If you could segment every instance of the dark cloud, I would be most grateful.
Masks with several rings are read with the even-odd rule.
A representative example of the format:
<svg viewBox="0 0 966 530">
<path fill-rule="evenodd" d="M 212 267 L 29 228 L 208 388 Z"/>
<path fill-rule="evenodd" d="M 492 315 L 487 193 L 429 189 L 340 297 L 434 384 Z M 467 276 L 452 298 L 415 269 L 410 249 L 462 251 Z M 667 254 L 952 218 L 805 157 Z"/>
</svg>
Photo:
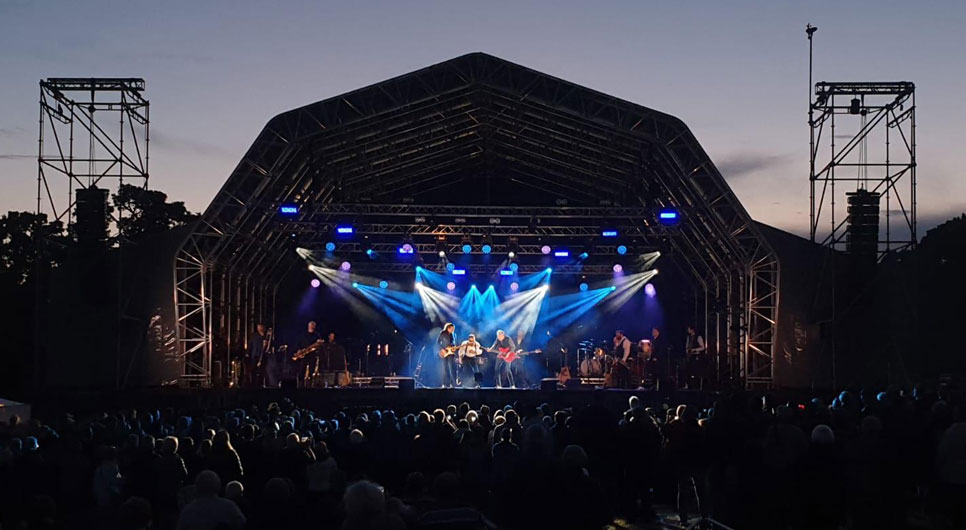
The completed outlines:
<svg viewBox="0 0 966 530">
<path fill-rule="evenodd" d="M 786 154 L 739 153 L 725 158 L 716 164 L 722 175 L 728 179 L 738 179 L 759 171 L 775 167 L 784 163 L 790 159 L 790 155 Z"/>
</svg>

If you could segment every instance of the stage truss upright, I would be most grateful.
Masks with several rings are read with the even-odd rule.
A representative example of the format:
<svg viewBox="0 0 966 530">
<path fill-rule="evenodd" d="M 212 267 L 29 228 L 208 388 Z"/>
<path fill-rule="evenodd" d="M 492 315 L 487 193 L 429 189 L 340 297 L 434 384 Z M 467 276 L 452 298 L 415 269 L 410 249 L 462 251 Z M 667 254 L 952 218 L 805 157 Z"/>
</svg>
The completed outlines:
<svg viewBox="0 0 966 530">
<path fill-rule="evenodd" d="M 820 82 L 815 84 L 814 99 L 810 106 L 810 236 L 812 241 L 839 250 L 846 250 L 850 221 L 846 200 L 857 193 L 883 202 L 884 224 L 880 224 L 877 239 L 877 254 L 880 259 L 888 253 L 914 248 L 917 242 L 916 197 L 916 154 L 915 87 L 913 82 Z"/>
<path fill-rule="evenodd" d="M 67 225 L 71 224 L 76 190 L 93 187 L 112 190 L 127 182 L 147 188 L 149 175 L 149 103 L 143 96 L 145 81 L 139 78 L 49 78 L 40 82 L 40 111 L 36 211 Z M 114 212 L 115 220 L 124 212 Z"/>
</svg>

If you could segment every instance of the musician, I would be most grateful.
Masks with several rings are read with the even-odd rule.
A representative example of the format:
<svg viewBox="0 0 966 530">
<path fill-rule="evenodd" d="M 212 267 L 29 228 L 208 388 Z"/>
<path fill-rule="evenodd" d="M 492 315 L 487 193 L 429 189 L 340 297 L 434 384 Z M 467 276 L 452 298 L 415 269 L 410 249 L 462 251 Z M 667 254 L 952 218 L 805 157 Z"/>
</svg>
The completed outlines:
<svg viewBox="0 0 966 530">
<path fill-rule="evenodd" d="M 452 388 L 456 386 L 457 382 L 457 359 L 456 355 L 450 355 L 441 359 L 443 372 L 442 382 L 442 386 L 446 388 Z M 454 324 L 446 322 L 436 341 L 437 349 L 440 351 L 453 346 L 455 342 L 455 338 L 454 334 L 455 328 Z"/>
<path fill-rule="evenodd" d="M 461 343 L 459 350 L 459 357 L 464 366 L 468 367 L 474 381 L 475 381 L 475 374 L 481 373 L 479 365 L 480 357 L 483 353 L 481 344 L 478 343 L 474 334 L 470 334 L 467 339 Z"/>
<path fill-rule="evenodd" d="M 312 376 L 312 372 L 317 365 L 319 360 L 319 352 L 315 351 L 298 360 L 297 369 L 297 378 L 303 385 Z M 316 330 L 316 321 L 309 321 L 307 324 L 307 330 L 305 334 L 300 337 L 296 343 L 296 349 L 300 350 L 322 341 L 322 336 Z"/>
<path fill-rule="evenodd" d="M 330 331 L 324 350 L 324 358 L 323 365 L 325 370 L 335 372 L 343 372 L 348 371 L 346 353 L 345 348 L 336 342 L 336 334 Z"/>
<path fill-rule="evenodd" d="M 616 330 L 613 342 L 614 345 L 613 352 L 614 357 L 622 362 L 626 363 L 630 357 L 632 347 L 631 342 L 624 334 L 622 330 Z"/>
<path fill-rule="evenodd" d="M 585 358 L 581 363 L 580 370 L 579 372 L 581 377 L 602 377 L 603 375 L 604 365 L 606 354 L 603 348 L 596 348 L 592 357 Z"/>
<path fill-rule="evenodd" d="M 245 360 L 246 383 L 251 386 L 260 386 L 262 382 L 263 377 L 267 376 L 268 368 L 267 364 L 271 361 L 274 365 L 274 356 L 270 357 L 271 347 L 271 336 L 265 324 L 259 322 L 248 344 L 248 354 Z"/>
<path fill-rule="evenodd" d="M 495 369 L 496 384 L 497 388 L 510 387 L 514 386 L 513 376 L 511 370 L 511 364 L 505 361 L 505 354 L 516 350 L 517 346 L 511 337 L 506 334 L 504 330 L 500 329 L 497 332 L 495 341 L 489 350 L 498 352 L 499 354 L 496 360 Z"/>
<path fill-rule="evenodd" d="M 692 325 L 687 326 L 687 333 L 685 345 L 687 378 L 686 383 L 686 388 L 703 387 L 706 368 L 706 347 L 705 342 L 702 336 L 696 333 L 696 328 Z"/>
</svg>

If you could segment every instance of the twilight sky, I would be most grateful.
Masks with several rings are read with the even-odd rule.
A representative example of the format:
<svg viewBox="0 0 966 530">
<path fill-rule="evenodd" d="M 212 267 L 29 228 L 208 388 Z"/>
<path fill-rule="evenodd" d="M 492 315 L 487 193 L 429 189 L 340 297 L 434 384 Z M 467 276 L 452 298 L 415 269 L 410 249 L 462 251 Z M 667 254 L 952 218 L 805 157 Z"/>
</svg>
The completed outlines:
<svg viewBox="0 0 966 530">
<path fill-rule="evenodd" d="M 482 51 L 681 118 L 687 123 L 755 219 L 804 235 L 808 230 L 807 42 L 803 30 L 808 21 L 820 28 L 816 36 L 816 80 L 910 80 L 917 84 L 920 232 L 966 209 L 966 176 L 961 163 L 966 137 L 966 1 L 941 1 L 675 2 L 644 0 L 615 2 L 441 1 L 324 2 L 174 1 L 87 1 L 0 0 L 0 211 L 35 209 L 38 80 L 58 76 L 125 76 L 145 78 L 151 107 L 151 186 L 202 211 L 267 121 L 274 115 L 469 52 Z"/>
</svg>

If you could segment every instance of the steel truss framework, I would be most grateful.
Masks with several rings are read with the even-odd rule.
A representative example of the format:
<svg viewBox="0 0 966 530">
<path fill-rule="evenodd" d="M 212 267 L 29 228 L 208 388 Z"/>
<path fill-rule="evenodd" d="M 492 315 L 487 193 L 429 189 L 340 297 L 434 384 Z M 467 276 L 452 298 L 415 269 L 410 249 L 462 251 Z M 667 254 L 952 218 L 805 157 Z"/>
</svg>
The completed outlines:
<svg viewBox="0 0 966 530">
<path fill-rule="evenodd" d="M 50 213 L 52 219 L 71 224 L 75 190 L 96 186 L 101 188 L 114 189 L 127 180 L 146 188 L 149 176 L 149 102 L 142 96 L 146 83 L 140 78 L 49 78 L 40 82 L 40 106 L 37 193 L 37 213 Z M 116 217 L 124 212 L 114 212 Z"/>
<path fill-rule="evenodd" d="M 317 248 L 339 222 L 351 222 L 391 244 L 404 234 L 414 238 L 419 252 L 430 252 L 428 237 L 482 235 L 485 224 L 491 237 L 520 238 L 519 246 L 536 244 L 528 237 L 588 237 L 604 226 L 621 226 L 643 248 L 660 248 L 694 278 L 697 320 L 724 373 L 747 385 L 772 385 L 779 297 L 779 264 L 776 255 L 686 126 L 676 118 L 477 52 L 279 115 L 266 126 L 226 182 L 178 253 L 173 270 L 179 347 L 185 358 L 184 384 L 210 385 L 212 352 L 239 347 L 255 319 L 274 320 L 276 286 L 291 269 L 305 265 L 294 249 L 303 244 Z M 508 206 L 493 198 L 494 205 L 467 207 L 427 198 L 440 189 L 465 194 L 467 187 L 498 178 L 506 195 L 533 197 L 532 207 Z M 684 221 L 673 229 L 654 222 L 655 210 L 671 206 L 684 212 Z M 300 206 L 295 222 L 279 222 L 278 209 L 283 203 Z M 400 272 L 411 271 L 414 264 L 393 264 Z"/>
<path fill-rule="evenodd" d="M 811 138 L 810 157 L 811 241 L 841 250 L 845 249 L 849 217 L 845 209 L 846 193 L 862 189 L 877 193 L 884 199 L 885 222 L 879 233 L 878 252 L 880 258 L 888 253 L 913 248 L 917 242 L 916 209 L 916 154 L 915 87 L 912 82 L 820 82 L 815 84 L 815 100 L 811 103 L 809 121 Z"/>
</svg>

